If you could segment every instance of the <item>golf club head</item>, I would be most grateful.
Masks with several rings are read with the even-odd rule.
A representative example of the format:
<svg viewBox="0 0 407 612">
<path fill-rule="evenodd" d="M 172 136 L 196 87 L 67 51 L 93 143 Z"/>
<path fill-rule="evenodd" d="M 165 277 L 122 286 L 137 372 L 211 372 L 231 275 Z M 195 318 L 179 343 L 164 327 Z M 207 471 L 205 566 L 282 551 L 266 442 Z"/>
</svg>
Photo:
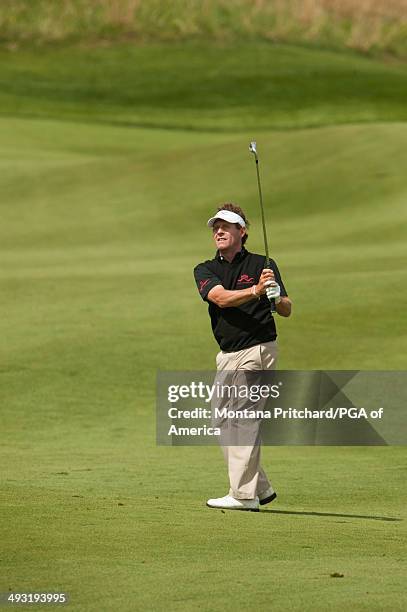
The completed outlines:
<svg viewBox="0 0 407 612">
<path fill-rule="evenodd" d="M 256 141 L 251 141 L 249 147 L 249 151 L 257 155 Z"/>
</svg>

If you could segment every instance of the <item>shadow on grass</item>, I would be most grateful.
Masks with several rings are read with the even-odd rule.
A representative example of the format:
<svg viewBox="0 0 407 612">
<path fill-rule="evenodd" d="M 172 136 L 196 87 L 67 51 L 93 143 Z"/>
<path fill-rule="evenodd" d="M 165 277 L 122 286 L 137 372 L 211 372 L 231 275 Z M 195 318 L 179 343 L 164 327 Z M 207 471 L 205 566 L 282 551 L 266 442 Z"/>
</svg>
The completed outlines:
<svg viewBox="0 0 407 612">
<path fill-rule="evenodd" d="M 400 518 L 378 516 L 364 515 L 344 514 L 336 513 L 332 513 L 305 511 L 274 510 L 263 509 L 260 511 L 264 513 L 279 514 L 296 515 L 309 516 L 330 517 L 351 518 L 364 519 L 385 521 L 396 522 L 404 520 Z"/>
</svg>

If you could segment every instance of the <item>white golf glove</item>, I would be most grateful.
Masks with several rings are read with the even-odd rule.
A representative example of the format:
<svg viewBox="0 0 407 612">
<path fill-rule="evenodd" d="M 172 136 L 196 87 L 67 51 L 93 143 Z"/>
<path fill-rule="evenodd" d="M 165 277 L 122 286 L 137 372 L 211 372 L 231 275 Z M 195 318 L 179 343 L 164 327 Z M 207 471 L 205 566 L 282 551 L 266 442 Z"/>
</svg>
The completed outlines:
<svg viewBox="0 0 407 612">
<path fill-rule="evenodd" d="M 274 281 L 267 281 L 269 282 L 265 283 L 267 287 L 266 292 L 267 297 L 270 301 L 273 299 L 275 300 L 275 304 L 277 304 L 281 301 L 280 292 L 280 286 Z"/>
</svg>

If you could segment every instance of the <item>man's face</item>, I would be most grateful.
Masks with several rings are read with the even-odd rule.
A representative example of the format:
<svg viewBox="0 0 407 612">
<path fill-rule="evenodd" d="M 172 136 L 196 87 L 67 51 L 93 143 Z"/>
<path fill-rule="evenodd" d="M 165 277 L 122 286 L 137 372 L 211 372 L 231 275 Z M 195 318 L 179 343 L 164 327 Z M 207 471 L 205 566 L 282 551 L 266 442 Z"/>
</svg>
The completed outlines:
<svg viewBox="0 0 407 612">
<path fill-rule="evenodd" d="M 245 230 L 235 224 L 222 220 L 216 220 L 213 226 L 213 235 L 217 249 L 221 252 L 228 250 L 233 250 L 237 248 L 240 250 L 242 237 L 245 235 Z"/>
</svg>

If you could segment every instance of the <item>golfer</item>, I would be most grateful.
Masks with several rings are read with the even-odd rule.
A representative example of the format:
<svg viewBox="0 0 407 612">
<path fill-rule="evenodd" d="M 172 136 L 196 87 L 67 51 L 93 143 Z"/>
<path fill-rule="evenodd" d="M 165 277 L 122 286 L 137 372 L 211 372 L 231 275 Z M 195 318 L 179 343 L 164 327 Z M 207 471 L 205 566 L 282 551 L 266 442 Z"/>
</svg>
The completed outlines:
<svg viewBox="0 0 407 612">
<path fill-rule="evenodd" d="M 270 301 L 274 300 L 276 313 L 287 318 L 291 313 L 291 302 L 288 297 L 276 263 L 270 259 L 270 268 L 265 268 L 265 256 L 248 252 L 244 246 L 248 237 L 247 230 L 249 223 L 242 209 L 233 203 L 227 203 L 220 206 L 214 217 L 210 218 L 207 224 L 211 229 L 217 250 L 214 259 L 205 261 L 195 267 L 194 274 L 198 290 L 203 300 L 209 303 L 209 315 L 214 336 L 220 347 L 216 360 L 218 374 L 233 371 L 240 373 L 257 370 L 270 370 L 275 368 L 277 357 L 277 334 Z M 207 507 L 223 509 L 258 511 L 259 506 L 270 502 L 277 496 L 260 463 L 260 441 L 258 435 L 259 423 L 255 423 L 257 430 L 248 437 L 250 444 L 240 445 L 227 444 L 222 447 L 228 470 L 230 488 L 227 496 L 207 500 Z"/>
</svg>

